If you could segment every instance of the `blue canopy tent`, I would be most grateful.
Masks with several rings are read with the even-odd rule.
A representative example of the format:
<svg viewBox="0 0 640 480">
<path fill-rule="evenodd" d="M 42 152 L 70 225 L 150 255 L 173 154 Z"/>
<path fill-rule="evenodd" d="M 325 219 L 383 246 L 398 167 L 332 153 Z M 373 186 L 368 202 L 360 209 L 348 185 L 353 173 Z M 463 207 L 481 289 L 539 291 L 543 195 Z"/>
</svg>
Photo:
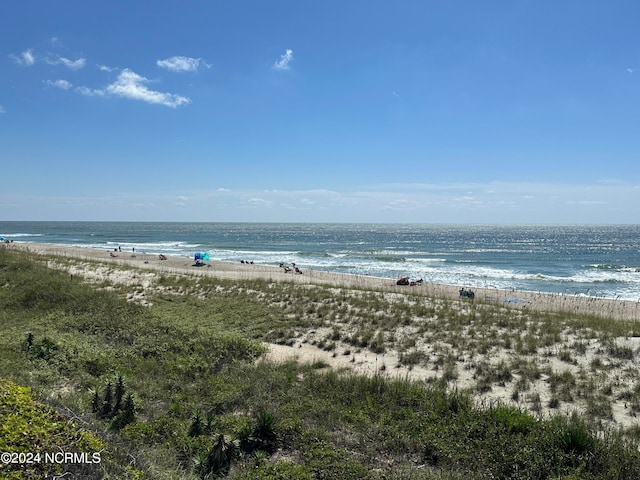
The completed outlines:
<svg viewBox="0 0 640 480">
<path fill-rule="evenodd" d="M 196 261 L 200 260 L 205 261 L 209 261 L 210 259 L 209 253 L 207 252 L 205 253 L 195 253 L 194 256 L 194 260 Z"/>
</svg>

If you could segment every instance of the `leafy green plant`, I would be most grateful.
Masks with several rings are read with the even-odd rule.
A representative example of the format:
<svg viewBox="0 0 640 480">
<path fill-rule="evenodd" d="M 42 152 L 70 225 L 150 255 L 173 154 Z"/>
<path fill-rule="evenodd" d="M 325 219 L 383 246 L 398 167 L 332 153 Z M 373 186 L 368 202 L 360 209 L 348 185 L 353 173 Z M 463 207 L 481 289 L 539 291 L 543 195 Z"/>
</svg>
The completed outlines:
<svg viewBox="0 0 640 480">
<path fill-rule="evenodd" d="M 196 437 L 202 435 L 204 432 L 204 428 L 203 424 L 202 413 L 200 409 L 197 409 L 194 413 L 192 417 L 192 422 L 189 428 L 188 433 L 189 437 Z"/>
<path fill-rule="evenodd" d="M 590 430 L 586 422 L 579 418 L 576 414 L 572 414 L 568 420 L 564 421 L 556 420 L 560 425 L 559 438 L 561 448 L 566 452 L 581 455 L 593 450 L 596 444 L 596 439 Z"/>
<path fill-rule="evenodd" d="M 265 410 L 260 410 L 255 417 L 255 425 L 251 435 L 255 443 L 255 449 L 263 451 L 267 453 L 273 453 L 277 447 L 277 437 L 275 429 L 275 417 L 270 413 Z"/>
<path fill-rule="evenodd" d="M 132 423 L 136 421 L 136 410 L 134 398 L 132 393 L 128 392 L 125 397 L 124 403 L 122 409 L 117 413 L 115 417 L 111 423 L 111 427 L 116 430 L 119 430 Z"/>
<path fill-rule="evenodd" d="M 79 478 L 102 478 L 104 471 L 110 471 L 114 475 L 124 478 L 124 469 L 116 465 L 117 455 L 107 447 L 106 443 L 87 431 L 79 428 L 71 421 L 49 407 L 33 400 L 30 389 L 0 378 L 0 448 L 1 452 L 29 452 L 40 455 L 40 461 L 10 463 L 5 461 L 0 466 L 0 477 L 11 479 L 28 479 L 45 478 L 62 475 L 65 471 Z M 63 464 L 44 460 L 45 452 L 86 452 L 88 462 Z M 139 472 L 131 470 L 131 478 Z"/>
<path fill-rule="evenodd" d="M 127 393 L 123 377 L 119 374 L 116 378 L 115 390 L 111 381 L 109 380 L 104 387 L 97 385 L 88 389 L 91 396 L 91 411 L 103 420 L 111 420 L 110 424 L 111 428 L 118 430 L 135 421 L 135 412 L 136 408 L 133 396 L 130 392 Z"/>
<path fill-rule="evenodd" d="M 232 440 L 224 434 L 218 434 L 215 438 L 212 448 L 208 453 L 205 458 L 204 464 L 200 464 L 197 468 L 202 478 L 206 478 L 211 474 L 218 476 L 224 476 L 228 474 L 233 460 L 238 455 L 238 443 Z"/>
</svg>

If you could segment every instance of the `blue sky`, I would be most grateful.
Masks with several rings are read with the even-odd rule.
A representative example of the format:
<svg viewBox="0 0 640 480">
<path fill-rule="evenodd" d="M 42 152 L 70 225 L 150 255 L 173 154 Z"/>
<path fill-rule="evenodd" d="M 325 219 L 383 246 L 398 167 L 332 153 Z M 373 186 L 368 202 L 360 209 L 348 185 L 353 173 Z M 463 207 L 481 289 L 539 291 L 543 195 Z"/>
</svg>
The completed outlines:
<svg viewBox="0 0 640 480">
<path fill-rule="evenodd" d="M 536 223 L 639 223 L 640 194 L 640 1 L 559 0 L 271 1 L 37 1 L 4 2 L 0 15 L 0 220 L 249 221 Z"/>
</svg>

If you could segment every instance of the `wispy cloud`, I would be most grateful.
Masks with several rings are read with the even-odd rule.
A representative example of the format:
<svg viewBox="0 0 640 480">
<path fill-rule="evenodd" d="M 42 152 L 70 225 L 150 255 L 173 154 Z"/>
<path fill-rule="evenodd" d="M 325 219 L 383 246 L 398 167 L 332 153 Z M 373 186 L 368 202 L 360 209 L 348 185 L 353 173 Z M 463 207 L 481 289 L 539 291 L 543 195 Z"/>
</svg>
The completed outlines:
<svg viewBox="0 0 640 480">
<path fill-rule="evenodd" d="M 71 89 L 72 85 L 69 81 L 61 79 L 56 79 L 58 80 L 48 80 L 44 81 L 45 85 L 58 88 L 65 90 Z"/>
<path fill-rule="evenodd" d="M 490 183 L 380 185 L 343 191 L 327 190 L 267 190 L 255 188 L 237 189 L 219 188 L 189 191 L 185 190 L 157 194 L 141 191 L 101 197 L 72 196 L 60 186 L 58 194 L 50 196 L 31 196 L 15 192 L 9 193 L 0 190 L 0 206 L 8 219 L 50 218 L 61 219 L 60 212 L 64 212 L 68 219 L 111 219 L 114 211 L 122 212 L 121 220 L 139 220 L 160 221 L 165 220 L 200 221 L 202 211 L 221 221 L 389 222 L 476 223 L 637 223 L 636 211 L 628 206 L 640 202 L 640 184 L 606 185 L 555 184 L 547 183 Z M 189 204 L 199 205 L 199 209 L 184 209 Z"/>
<path fill-rule="evenodd" d="M 160 67 L 175 72 L 193 72 L 198 70 L 200 66 L 211 67 L 200 59 L 202 58 L 194 58 L 182 56 L 174 56 L 169 58 L 161 60 L 157 60 L 156 64 Z"/>
<path fill-rule="evenodd" d="M 0 105 L 0 114 L 5 113 L 5 111 L 2 105 Z"/>
<path fill-rule="evenodd" d="M 129 69 L 124 69 L 118 76 L 117 80 L 103 89 L 93 89 L 86 87 L 79 87 L 75 90 L 83 95 L 94 96 L 99 96 L 112 95 L 125 98 L 142 101 L 152 104 L 156 104 L 174 108 L 191 103 L 191 100 L 187 97 L 169 93 L 152 90 L 145 85 L 150 82 L 147 78 L 137 74 Z"/>
<path fill-rule="evenodd" d="M 75 60 L 73 60 L 57 55 L 49 54 L 41 60 L 51 65 L 63 65 L 72 70 L 78 70 L 82 68 L 86 65 L 86 59 L 81 57 Z M 17 55 L 12 53 L 10 56 L 17 64 L 24 66 L 31 66 L 35 64 L 37 60 L 37 58 L 32 49 L 28 49 Z M 50 42 L 54 46 L 58 45 L 59 43 L 56 37 L 53 37 Z"/>
<path fill-rule="evenodd" d="M 273 206 L 273 202 L 271 202 L 263 198 L 259 197 L 253 197 L 246 200 L 247 204 L 253 207 L 265 208 L 269 208 Z"/>
<path fill-rule="evenodd" d="M 78 86 L 80 87 L 76 87 L 75 91 L 80 94 L 87 96 L 105 96 L 106 94 L 105 90 L 99 89 L 94 89 L 84 86 Z"/>
<path fill-rule="evenodd" d="M 272 68 L 279 71 L 288 70 L 290 69 L 289 64 L 293 59 L 293 52 L 291 49 L 287 49 L 285 53 L 281 55 L 280 59 L 273 64 Z"/>
<path fill-rule="evenodd" d="M 10 55 L 13 60 L 20 65 L 27 66 L 31 66 L 36 62 L 36 58 L 34 54 L 32 49 L 28 49 L 17 55 L 13 55 L 15 54 Z"/>
<path fill-rule="evenodd" d="M 76 60 L 71 60 L 64 57 L 59 57 L 59 62 L 63 64 L 72 70 L 78 70 L 84 67 L 86 63 L 86 59 L 84 58 L 80 58 Z"/>
</svg>

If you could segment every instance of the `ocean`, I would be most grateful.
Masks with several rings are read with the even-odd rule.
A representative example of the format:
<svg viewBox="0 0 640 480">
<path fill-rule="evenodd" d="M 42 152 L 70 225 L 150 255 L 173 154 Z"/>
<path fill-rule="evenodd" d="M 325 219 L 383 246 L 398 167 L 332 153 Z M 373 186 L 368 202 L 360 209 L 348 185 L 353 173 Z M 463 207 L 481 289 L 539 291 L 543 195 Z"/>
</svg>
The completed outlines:
<svg viewBox="0 0 640 480">
<path fill-rule="evenodd" d="M 48 243 L 130 251 L 193 257 L 195 252 L 209 252 L 211 259 L 235 262 L 245 261 L 273 265 L 296 263 L 301 268 L 395 279 L 401 276 L 457 286 L 508 289 L 558 293 L 640 301 L 640 225 L 472 225 L 450 224 L 337 224 L 315 223 L 178 223 L 86 222 L 0 222 L 0 235 L 16 242 Z"/>
</svg>

